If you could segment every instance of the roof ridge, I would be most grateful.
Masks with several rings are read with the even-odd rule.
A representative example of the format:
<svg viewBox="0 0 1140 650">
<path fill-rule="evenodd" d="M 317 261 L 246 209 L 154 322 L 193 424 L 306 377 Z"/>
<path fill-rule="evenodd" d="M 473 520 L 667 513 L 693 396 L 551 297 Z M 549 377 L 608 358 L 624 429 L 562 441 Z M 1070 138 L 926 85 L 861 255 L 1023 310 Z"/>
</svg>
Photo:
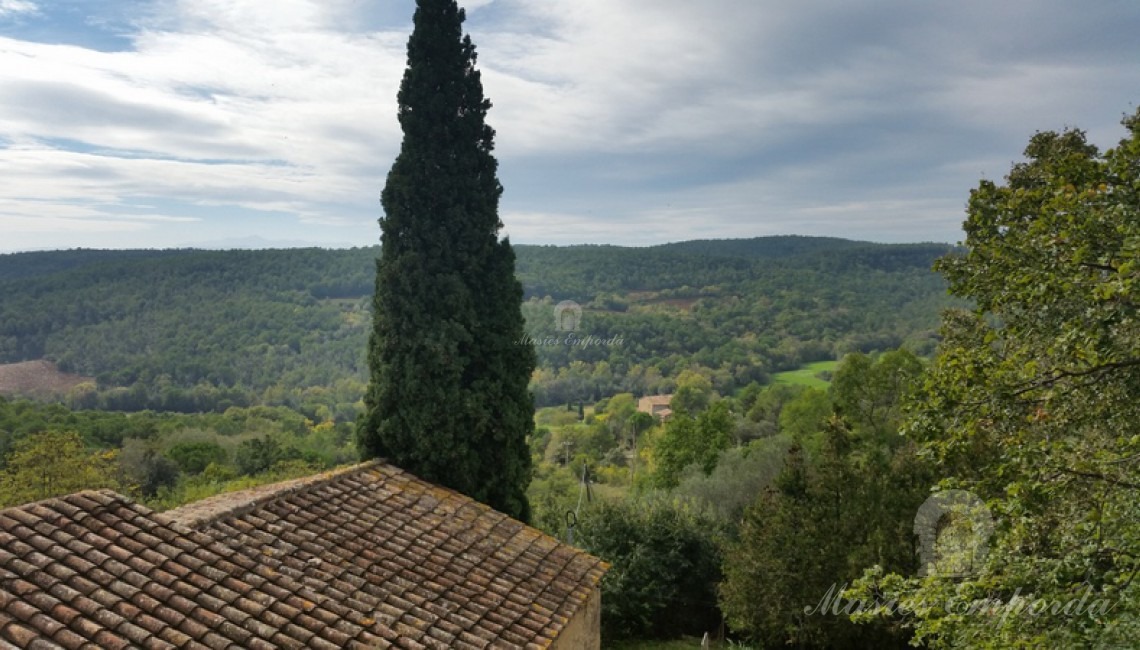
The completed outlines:
<svg viewBox="0 0 1140 650">
<path fill-rule="evenodd" d="M 225 518 L 242 515 L 283 497 L 324 485 L 351 475 L 363 472 L 385 464 L 381 458 L 339 467 L 311 475 L 231 492 L 226 492 L 185 504 L 158 514 L 181 525 L 196 529 Z"/>
</svg>

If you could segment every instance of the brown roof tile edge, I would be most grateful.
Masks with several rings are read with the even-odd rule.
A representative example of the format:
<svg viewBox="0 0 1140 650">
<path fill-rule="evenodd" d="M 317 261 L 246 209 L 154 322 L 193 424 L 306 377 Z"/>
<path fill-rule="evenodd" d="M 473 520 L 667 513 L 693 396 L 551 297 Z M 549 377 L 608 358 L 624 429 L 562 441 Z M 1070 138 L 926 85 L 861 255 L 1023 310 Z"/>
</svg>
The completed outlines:
<svg viewBox="0 0 1140 650">
<path fill-rule="evenodd" d="M 193 502 L 159 513 L 160 515 L 190 528 L 197 529 L 212 522 L 225 518 L 245 514 L 273 500 L 318 484 L 322 484 L 339 477 L 384 465 L 383 460 L 371 460 L 365 462 L 337 468 L 305 477 L 253 487 L 248 489 L 224 493 Z"/>
</svg>

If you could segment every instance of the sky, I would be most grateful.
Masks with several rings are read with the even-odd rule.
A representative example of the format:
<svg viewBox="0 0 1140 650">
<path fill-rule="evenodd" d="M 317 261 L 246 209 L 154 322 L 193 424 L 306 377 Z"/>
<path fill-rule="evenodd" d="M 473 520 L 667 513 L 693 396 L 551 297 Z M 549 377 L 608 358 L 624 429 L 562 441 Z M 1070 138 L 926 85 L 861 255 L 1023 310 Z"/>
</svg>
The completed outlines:
<svg viewBox="0 0 1140 650">
<path fill-rule="evenodd" d="M 499 209 L 512 243 L 649 245 L 682 240 L 793 234 L 834 236 L 883 242 L 960 241 L 967 193 L 982 179 L 1001 180 L 1035 131 L 1080 127 L 1103 149 L 1125 136 L 1120 120 L 1140 103 L 1140 4 L 1132 0 L 862 0 L 468 0 L 466 28 L 476 45 L 505 192 Z M 401 141 L 395 95 L 404 69 L 414 0 L 0 0 L 0 251 L 70 248 L 365 246 L 379 243 L 380 191 Z"/>
</svg>

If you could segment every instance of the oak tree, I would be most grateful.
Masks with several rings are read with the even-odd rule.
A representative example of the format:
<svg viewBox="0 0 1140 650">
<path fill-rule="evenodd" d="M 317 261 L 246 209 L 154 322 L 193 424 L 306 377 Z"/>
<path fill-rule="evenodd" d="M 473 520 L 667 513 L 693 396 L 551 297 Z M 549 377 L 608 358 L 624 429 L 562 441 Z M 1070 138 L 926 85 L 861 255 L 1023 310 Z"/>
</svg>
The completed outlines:
<svg viewBox="0 0 1140 650">
<path fill-rule="evenodd" d="M 1078 129 L 1035 134 L 1025 151 L 1026 161 L 1014 165 L 1003 184 L 983 180 L 970 195 L 964 254 L 943 259 L 938 265 L 955 295 L 974 301 L 975 310 L 951 312 L 944 318 L 943 341 L 922 390 L 913 403 L 906 428 L 938 464 L 944 486 L 972 491 L 987 504 L 995 525 L 984 562 L 968 577 L 884 575 L 873 571 L 863 583 L 863 593 L 932 604 L 913 615 L 917 638 L 932 647 L 1126 647 L 1140 632 L 1140 430 L 1140 115 L 1124 119 L 1129 135 L 1115 148 L 1102 153 Z"/>
</svg>

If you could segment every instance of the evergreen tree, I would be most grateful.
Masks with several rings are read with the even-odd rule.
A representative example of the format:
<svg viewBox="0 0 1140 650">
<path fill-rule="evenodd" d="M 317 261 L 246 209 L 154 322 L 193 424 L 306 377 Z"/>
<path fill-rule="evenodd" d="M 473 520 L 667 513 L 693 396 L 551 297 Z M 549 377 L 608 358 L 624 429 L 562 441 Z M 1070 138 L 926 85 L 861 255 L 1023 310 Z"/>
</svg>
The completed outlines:
<svg viewBox="0 0 1140 650">
<path fill-rule="evenodd" d="M 494 131 L 484 121 L 491 104 L 484 97 L 473 44 L 462 32 L 464 13 L 453 0 L 418 0 L 408 50 L 408 63 L 398 96 L 399 120 L 405 137 L 383 191 L 382 248 L 377 267 L 374 328 L 369 349 L 371 380 L 365 399 L 367 410 L 358 427 L 358 446 L 364 457 L 383 457 L 423 478 L 451 487 L 520 519 L 530 517 L 525 491 L 530 478 L 530 459 L 526 439 L 533 429 L 533 400 L 526 387 L 536 363 L 533 347 L 523 344 L 522 288 L 515 276 L 515 257 L 508 239 L 499 240 L 498 202 L 502 192 L 492 151 Z"/>
</svg>

